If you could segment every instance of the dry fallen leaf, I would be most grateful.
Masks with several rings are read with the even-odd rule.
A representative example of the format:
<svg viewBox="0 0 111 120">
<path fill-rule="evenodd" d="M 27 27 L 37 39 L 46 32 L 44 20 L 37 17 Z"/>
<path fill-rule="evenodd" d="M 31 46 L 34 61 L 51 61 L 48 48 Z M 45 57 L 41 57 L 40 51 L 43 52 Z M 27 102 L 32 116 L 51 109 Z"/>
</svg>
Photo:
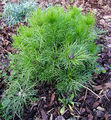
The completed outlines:
<svg viewBox="0 0 111 120">
<path fill-rule="evenodd" d="M 103 90 L 101 89 L 105 90 L 109 88 L 111 89 L 111 82 L 107 82 L 109 83 L 105 83 L 104 85 L 93 86 L 94 89 L 97 90 Z"/>
<path fill-rule="evenodd" d="M 55 92 L 51 95 L 51 99 L 49 105 L 50 106 L 53 102 L 55 98 Z"/>
</svg>

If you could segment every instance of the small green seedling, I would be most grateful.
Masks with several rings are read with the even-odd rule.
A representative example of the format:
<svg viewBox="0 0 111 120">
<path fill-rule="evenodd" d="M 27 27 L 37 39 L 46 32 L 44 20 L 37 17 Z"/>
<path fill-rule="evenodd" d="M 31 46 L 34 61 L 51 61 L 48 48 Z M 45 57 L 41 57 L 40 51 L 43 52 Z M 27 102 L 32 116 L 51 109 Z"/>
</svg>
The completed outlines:
<svg viewBox="0 0 111 120">
<path fill-rule="evenodd" d="M 102 73 L 106 73 L 106 72 L 105 68 L 99 65 L 97 65 L 96 68 L 95 72 L 98 74 Z"/>
<path fill-rule="evenodd" d="M 0 13 L 0 18 L 2 18 L 2 13 Z"/>
<path fill-rule="evenodd" d="M 60 113 L 63 115 L 66 109 L 67 106 L 70 110 L 71 111 L 73 111 L 73 108 L 72 107 L 74 106 L 73 97 L 74 99 L 74 94 L 73 94 L 68 98 L 63 97 L 61 100 L 59 97 L 59 100 L 63 105 L 61 109 L 60 108 Z"/>
</svg>

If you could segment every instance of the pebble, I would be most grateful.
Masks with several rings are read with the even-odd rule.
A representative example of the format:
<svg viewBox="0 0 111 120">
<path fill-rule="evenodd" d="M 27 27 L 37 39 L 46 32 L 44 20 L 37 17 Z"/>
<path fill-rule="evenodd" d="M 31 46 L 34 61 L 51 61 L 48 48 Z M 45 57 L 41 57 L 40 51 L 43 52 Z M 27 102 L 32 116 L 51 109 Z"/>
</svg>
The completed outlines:
<svg viewBox="0 0 111 120">
<path fill-rule="evenodd" d="M 111 19 L 111 15 L 106 15 L 102 18 L 107 19 Z"/>
<path fill-rule="evenodd" d="M 111 99 L 111 89 L 110 89 L 106 92 L 106 96 L 110 99 Z"/>
<path fill-rule="evenodd" d="M 65 120 L 63 116 L 59 116 L 54 120 Z"/>
<path fill-rule="evenodd" d="M 102 118 L 104 117 L 104 112 L 99 110 L 97 110 L 96 113 L 97 117 Z"/>
<path fill-rule="evenodd" d="M 111 48 L 111 44 L 106 45 L 110 48 Z"/>
<path fill-rule="evenodd" d="M 104 111 L 105 111 L 105 109 L 99 106 L 98 105 L 97 110 Z"/>
</svg>

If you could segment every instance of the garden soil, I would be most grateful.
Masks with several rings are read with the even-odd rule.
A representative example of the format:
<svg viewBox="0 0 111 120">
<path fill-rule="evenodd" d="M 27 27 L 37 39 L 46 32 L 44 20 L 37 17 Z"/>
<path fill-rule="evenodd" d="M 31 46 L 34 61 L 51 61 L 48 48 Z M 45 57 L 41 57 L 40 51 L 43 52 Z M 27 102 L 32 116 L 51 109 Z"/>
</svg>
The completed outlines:
<svg viewBox="0 0 111 120">
<path fill-rule="evenodd" d="M 58 97 L 55 90 L 53 86 L 51 85 L 38 86 L 39 90 L 39 97 L 40 101 L 34 103 L 30 106 L 28 106 L 24 107 L 24 109 L 23 120 L 111 120 L 111 1 L 109 0 L 57 0 L 36 0 L 36 1 L 40 7 L 47 7 L 50 5 L 54 5 L 59 4 L 65 8 L 65 10 L 70 3 L 71 7 L 75 6 L 74 5 L 82 9 L 82 14 L 86 13 L 86 11 L 92 12 L 95 14 L 96 20 L 96 26 L 100 29 L 105 31 L 103 33 L 98 36 L 100 36 L 99 38 L 95 40 L 96 44 L 100 44 L 103 45 L 102 50 L 98 53 L 98 57 L 97 62 L 98 62 L 105 68 L 106 72 L 107 73 L 102 73 L 98 75 L 94 73 L 93 78 L 94 84 L 81 90 L 81 93 L 78 93 L 76 98 L 75 96 L 74 101 L 76 103 L 78 103 L 74 105 L 73 110 L 71 110 L 67 107 L 65 112 L 62 116 L 59 112 L 62 106 L 60 102 L 58 101 Z M 16 34 L 16 29 L 18 25 L 16 25 L 13 27 L 7 27 L 4 22 L 4 21 L 1 17 L 0 20 L 0 70 L 2 78 L 1 76 L 0 81 L 0 97 L 1 99 L 2 95 L 5 85 L 3 81 L 7 78 L 5 78 L 5 73 L 7 73 L 7 75 L 10 75 L 10 71 L 8 69 L 9 60 L 8 59 L 8 55 L 11 53 L 16 53 L 16 51 L 10 46 L 13 41 L 11 37 L 15 34 Z M 0 1 L 0 16 L 3 11 L 3 2 Z M 10 0 L 12 2 L 17 2 L 17 0 L 15 1 Z M 19 120 L 19 118 L 15 118 L 15 120 Z M 24 22 L 20 24 L 24 25 Z"/>
</svg>

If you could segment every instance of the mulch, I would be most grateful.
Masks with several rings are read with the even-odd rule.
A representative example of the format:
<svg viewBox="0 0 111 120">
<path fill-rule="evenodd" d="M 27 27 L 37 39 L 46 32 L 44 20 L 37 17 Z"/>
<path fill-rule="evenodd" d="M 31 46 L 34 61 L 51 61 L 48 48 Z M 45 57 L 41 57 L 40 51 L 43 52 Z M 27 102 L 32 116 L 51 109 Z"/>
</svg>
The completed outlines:
<svg viewBox="0 0 111 120">
<path fill-rule="evenodd" d="M 106 72 L 107 73 L 102 73 L 98 75 L 94 73 L 93 78 L 94 84 L 89 86 L 90 90 L 88 88 L 80 90 L 83 91 L 76 96 L 73 101 L 78 103 L 73 106 L 73 110 L 71 110 L 67 107 L 65 112 L 62 116 L 59 112 L 62 106 L 62 104 L 58 101 L 58 97 L 54 88 L 52 85 L 49 85 L 39 86 L 39 97 L 40 101 L 34 103 L 30 106 L 25 107 L 24 109 L 23 120 L 76 120 L 111 120 L 111 1 L 109 0 L 74 0 L 76 1 L 70 0 L 36 0 L 36 1 L 40 7 L 48 7 L 50 3 L 51 4 L 54 5 L 59 4 L 67 8 L 68 4 L 72 6 L 76 5 L 77 7 L 81 8 L 83 13 L 87 11 L 93 11 L 96 17 L 96 25 L 99 29 L 104 30 L 104 31 L 97 40 L 95 40 L 96 44 L 100 44 L 104 46 L 98 54 L 98 57 L 97 62 L 98 62 L 105 68 Z M 10 71 L 8 71 L 8 63 L 9 65 L 8 55 L 9 53 L 13 53 L 17 52 L 13 49 L 12 50 L 11 44 L 13 41 L 11 37 L 15 34 L 16 34 L 16 31 L 17 25 L 8 27 L 5 25 L 3 19 L 0 19 L 0 62 L 1 60 L 0 67 L 0 71 L 2 76 L 0 79 L 0 97 L 2 97 L 2 93 L 4 89 L 4 85 L 3 80 L 5 79 L 4 74 L 6 71 L 8 75 L 10 75 Z M 0 2 L 0 11 L 2 14 L 3 8 L 3 4 L 4 3 Z M 15 120 L 20 120 L 17 118 L 15 118 Z"/>
</svg>

